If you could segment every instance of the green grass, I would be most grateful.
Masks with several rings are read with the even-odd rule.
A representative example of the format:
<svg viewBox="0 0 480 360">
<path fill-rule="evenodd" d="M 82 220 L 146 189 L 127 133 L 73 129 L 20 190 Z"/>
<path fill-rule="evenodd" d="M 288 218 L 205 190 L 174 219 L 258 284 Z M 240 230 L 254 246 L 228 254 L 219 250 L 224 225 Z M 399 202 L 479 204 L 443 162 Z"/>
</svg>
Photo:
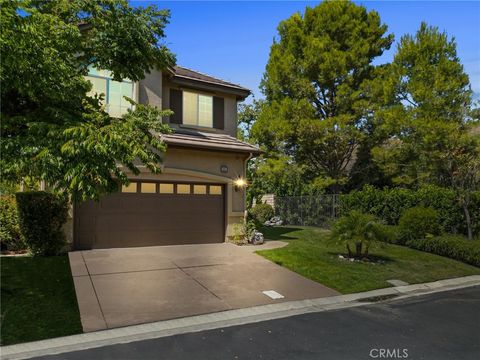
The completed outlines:
<svg viewBox="0 0 480 360">
<path fill-rule="evenodd" d="M 392 286 L 385 280 L 398 279 L 413 284 L 434 281 L 441 279 L 480 274 L 480 268 L 440 256 L 411 249 L 406 247 L 382 243 L 370 250 L 372 257 L 381 260 L 385 263 L 367 263 L 349 262 L 338 258 L 338 254 L 345 254 L 344 246 L 330 240 L 328 231 L 318 228 L 296 227 L 276 227 L 262 229 L 266 239 L 277 240 L 285 240 L 289 242 L 286 247 L 272 250 L 264 250 L 256 252 L 274 262 L 313 280 L 344 293 L 353 293 Z"/>
<path fill-rule="evenodd" d="M 82 333 L 82 328 L 69 263 L 67 256 L 56 256 L 52 257 L 1 257 L 1 344 L 4 345 Z"/>
</svg>

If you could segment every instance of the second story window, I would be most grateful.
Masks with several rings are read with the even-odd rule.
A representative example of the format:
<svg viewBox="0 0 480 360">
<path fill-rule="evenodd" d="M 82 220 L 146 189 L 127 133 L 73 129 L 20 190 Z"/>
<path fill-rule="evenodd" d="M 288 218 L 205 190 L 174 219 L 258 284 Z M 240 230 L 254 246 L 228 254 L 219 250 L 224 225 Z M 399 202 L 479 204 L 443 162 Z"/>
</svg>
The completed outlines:
<svg viewBox="0 0 480 360">
<path fill-rule="evenodd" d="M 213 97 L 186 91 L 183 91 L 183 124 L 190 125 L 205 127 L 213 127 Z"/>
<path fill-rule="evenodd" d="M 173 113 L 168 120 L 170 124 L 178 124 L 182 126 L 195 128 L 198 127 L 224 130 L 225 103 L 223 97 L 207 95 L 201 93 L 194 90 L 182 90 L 170 88 L 168 104 Z M 236 124 L 236 118 L 230 117 L 231 122 Z"/>
<path fill-rule="evenodd" d="M 109 115 L 113 117 L 120 117 L 127 112 L 127 109 L 131 109 L 132 105 L 123 97 L 125 96 L 134 99 L 134 87 L 133 82 L 127 79 L 120 82 L 113 80 L 110 72 L 93 68 L 89 68 L 89 75 L 85 78 L 92 83 L 92 90 L 88 95 L 92 96 L 96 94 L 104 94 L 104 104 Z"/>
</svg>

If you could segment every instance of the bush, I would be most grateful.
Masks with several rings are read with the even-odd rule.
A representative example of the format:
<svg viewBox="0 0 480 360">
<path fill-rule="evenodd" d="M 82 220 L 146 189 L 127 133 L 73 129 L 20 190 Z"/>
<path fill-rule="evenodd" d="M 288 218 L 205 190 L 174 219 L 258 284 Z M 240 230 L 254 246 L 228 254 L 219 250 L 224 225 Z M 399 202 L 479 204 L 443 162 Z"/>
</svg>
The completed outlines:
<svg viewBox="0 0 480 360">
<path fill-rule="evenodd" d="M 377 189 L 367 184 L 361 191 L 354 191 L 348 194 L 340 196 L 340 213 L 347 213 L 353 210 L 372 214 L 381 219 L 390 225 L 397 225 L 403 213 L 408 209 L 417 206 L 430 207 L 434 209 L 438 212 L 440 228 L 442 232 L 466 234 L 466 223 L 464 217 L 464 213 L 456 198 L 454 190 L 430 185 L 421 187 L 417 190 L 410 190 L 401 188 L 383 189 Z M 474 234 L 480 234 L 480 192 L 472 192 L 471 216 L 474 229 Z"/>
<path fill-rule="evenodd" d="M 257 224 L 264 224 L 266 221 L 271 219 L 274 215 L 274 210 L 272 206 L 268 204 L 258 204 L 252 208 L 249 212 L 251 216 L 252 220 L 254 220 Z"/>
<path fill-rule="evenodd" d="M 23 238 L 21 234 L 17 210 L 17 206 L 15 197 L 11 195 L 2 195 L 0 198 L 0 241 L 1 249 L 13 251 L 24 250 L 26 247 Z"/>
<path fill-rule="evenodd" d="M 428 235 L 436 235 L 440 234 L 440 229 L 438 212 L 432 208 L 418 206 L 406 210 L 399 220 L 399 237 L 403 243 L 408 240 L 424 238 Z"/>
<path fill-rule="evenodd" d="M 63 224 L 66 222 L 68 214 L 67 200 L 51 193 L 40 191 L 37 192 L 25 192 L 16 194 L 20 224 L 20 227 L 26 243 L 33 255 L 56 255 L 61 251 L 65 244 L 65 235 L 62 229 Z"/>
<path fill-rule="evenodd" d="M 236 223 L 234 224 L 233 224 L 231 233 L 229 237 L 230 241 L 234 244 L 239 245 L 244 245 L 248 243 L 247 235 L 248 237 L 246 225 L 245 223 Z"/>
<path fill-rule="evenodd" d="M 458 260 L 475 266 L 480 267 L 480 240 L 468 240 L 462 236 L 448 235 L 444 235 L 442 236 L 425 238 L 421 239 L 413 239 L 406 242 L 406 245 L 413 248 Z"/>
</svg>

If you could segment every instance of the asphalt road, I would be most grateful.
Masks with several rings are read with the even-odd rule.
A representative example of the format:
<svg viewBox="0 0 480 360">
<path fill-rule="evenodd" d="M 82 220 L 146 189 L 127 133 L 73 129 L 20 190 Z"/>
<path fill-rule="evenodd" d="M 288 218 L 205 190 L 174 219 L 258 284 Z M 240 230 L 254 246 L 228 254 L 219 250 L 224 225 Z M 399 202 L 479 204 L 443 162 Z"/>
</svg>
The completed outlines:
<svg viewBox="0 0 480 360">
<path fill-rule="evenodd" d="M 91 359 L 153 359 L 184 360 L 209 359 L 330 359 L 334 360 L 363 359 L 425 359 L 444 360 L 480 359 L 480 286 L 453 291 L 444 292 L 401 300 L 396 300 L 360 307 L 304 315 L 252 324 L 117 345 L 38 358 L 51 360 L 56 359 L 80 360 Z"/>
</svg>

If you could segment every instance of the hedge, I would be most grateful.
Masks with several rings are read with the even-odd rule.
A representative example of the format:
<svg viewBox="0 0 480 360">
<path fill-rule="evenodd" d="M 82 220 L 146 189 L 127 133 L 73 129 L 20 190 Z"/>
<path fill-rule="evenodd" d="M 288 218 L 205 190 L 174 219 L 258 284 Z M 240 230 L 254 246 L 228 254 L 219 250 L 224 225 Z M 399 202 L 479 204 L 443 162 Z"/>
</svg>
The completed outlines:
<svg viewBox="0 0 480 360">
<path fill-rule="evenodd" d="M 21 230 L 27 245 L 33 255 L 56 255 L 61 252 L 65 245 L 65 235 L 62 228 L 68 217 L 68 208 L 66 199 L 53 194 L 41 191 L 16 193 L 16 196 Z"/>
<path fill-rule="evenodd" d="M 463 211 L 456 198 L 454 190 L 430 185 L 422 187 L 417 190 L 412 190 L 400 188 L 380 189 L 367 185 L 362 190 L 356 191 L 340 196 L 340 212 L 345 213 L 354 210 L 370 213 L 383 220 L 388 224 L 393 225 L 397 225 L 401 216 L 407 209 L 417 206 L 430 207 L 436 210 L 439 216 L 440 225 L 442 232 L 466 234 L 466 225 Z M 474 234 L 480 235 L 480 192 L 471 193 L 472 201 L 470 208 Z"/>
<path fill-rule="evenodd" d="M 15 197 L 11 195 L 2 195 L 0 198 L 0 245 L 2 250 L 8 250 L 13 251 L 24 250 L 26 247 L 24 240 L 21 234 L 19 220 L 17 210 L 17 205 Z"/>
<path fill-rule="evenodd" d="M 406 241 L 406 245 L 413 248 L 458 260 L 475 266 L 480 267 L 480 240 L 468 240 L 462 236 L 454 235 L 444 235 L 442 236 L 425 238 Z"/>
</svg>

